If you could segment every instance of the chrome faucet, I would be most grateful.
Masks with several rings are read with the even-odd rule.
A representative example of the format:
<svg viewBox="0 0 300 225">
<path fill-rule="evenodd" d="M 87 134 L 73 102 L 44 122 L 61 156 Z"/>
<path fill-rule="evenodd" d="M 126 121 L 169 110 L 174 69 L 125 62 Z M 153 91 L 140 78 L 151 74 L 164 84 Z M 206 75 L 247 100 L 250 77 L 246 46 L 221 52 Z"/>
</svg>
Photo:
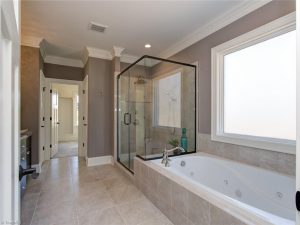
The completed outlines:
<svg viewBox="0 0 300 225">
<path fill-rule="evenodd" d="M 170 162 L 171 160 L 169 159 L 169 155 L 167 155 L 171 152 L 174 152 L 176 150 L 180 150 L 181 152 L 185 152 L 185 150 L 181 147 L 180 146 L 167 150 L 166 146 L 163 152 L 163 158 L 161 162 L 161 163 L 165 165 L 165 167 L 169 167 L 170 166 Z"/>
</svg>

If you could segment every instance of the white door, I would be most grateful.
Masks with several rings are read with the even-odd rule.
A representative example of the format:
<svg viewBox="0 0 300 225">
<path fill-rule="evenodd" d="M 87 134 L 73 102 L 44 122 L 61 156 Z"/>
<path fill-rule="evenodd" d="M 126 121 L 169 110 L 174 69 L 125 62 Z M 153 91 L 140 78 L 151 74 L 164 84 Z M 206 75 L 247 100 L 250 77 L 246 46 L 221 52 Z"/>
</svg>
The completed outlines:
<svg viewBox="0 0 300 225">
<path fill-rule="evenodd" d="M 297 33 L 297 79 L 297 86 L 296 84 L 297 95 L 296 99 L 297 111 L 296 130 L 297 135 L 296 140 L 296 188 L 297 192 L 296 199 L 298 211 L 296 213 L 296 225 L 300 225 L 300 10 L 299 12 L 300 3 L 298 0 L 297 2 L 297 8 L 296 15 L 297 19 L 296 23 L 297 29 L 296 27 Z"/>
<path fill-rule="evenodd" d="M 19 19 L 19 1 L 6 1 L 0 0 L 0 30 L 1 34 L 0 41 L 0 116 L 1 120 L 0 131 L 0 223 L 13 224 L 20 224 L 20 204 L 19 177 L 19 166 L 20 162 L 19 158 L 20 138 L 20 86 L 20 71 L 19 67 L 20 63 L 20 59 L 19 26 L 20 26 Z"/>
<path fill-rule="evenodd" d="M 47 158 L 45 154 L 46 150 L 46 117 L 45 113 L 46 91 L 46 86 L 45 77 L 42 70 L 41 72 L 40 70 L 40 115 L 39 126 L 40 124 L 39 133 L 39 163 L 42 164 L 44 160 L 48 159 Z"/>
<path fill-rule="evenodd" d="M 88 76 L 86 76 L 83 82 L 83 88 L 82 86 L 83 91 L 82 98 L 82 122 L 83 126 L 82 127 L 83 131 L 82 132 L 82 145 L 83 153 L 87 160 L 87 155 L 88 137 Z"/>
<path fill-rule="evenodd" d="M 58 141 L 71 141 L 73 136 L 73 99 L 71 98 L 64 98 L 60 97 L 59 99 L 58 116 L 59 120 L 59 124 L 58 129 L 59 137 Z"/>
<path fill-rule="evenodd" d="M 58 116 L 58 112 L 59 98 L 57 90 L 53 90 L 52 88 L 51 106 L 51 157 L 53 157 L 58 151 L 58 127 L 59 123 Z"/>
</svg>

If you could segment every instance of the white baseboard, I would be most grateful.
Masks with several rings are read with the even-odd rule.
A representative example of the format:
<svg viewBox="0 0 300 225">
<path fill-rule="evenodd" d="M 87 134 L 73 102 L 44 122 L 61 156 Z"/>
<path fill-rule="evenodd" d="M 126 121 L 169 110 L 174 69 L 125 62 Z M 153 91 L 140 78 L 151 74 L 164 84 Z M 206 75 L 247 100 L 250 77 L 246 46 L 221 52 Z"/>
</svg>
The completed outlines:
<svg viewBox="0 0 300 225">
<path fill-rule="evenodd" d="M 108 164 L 112 164 L 114 163 L 113 156 L 109 155 L 110 156 L 105 156 L 97 157 L 87 158 L 87 165 L 88 167 L 92 166 L 103 165 Z"/>
<path fill-rule="evenodd" d="M 41 170 L 42 166 L 40 162 L 39 164 L 35 164 L 31 165 L 31 168 L 35 168 L 37 173 L 41 173 L 42 168 Z"/>
</svg>

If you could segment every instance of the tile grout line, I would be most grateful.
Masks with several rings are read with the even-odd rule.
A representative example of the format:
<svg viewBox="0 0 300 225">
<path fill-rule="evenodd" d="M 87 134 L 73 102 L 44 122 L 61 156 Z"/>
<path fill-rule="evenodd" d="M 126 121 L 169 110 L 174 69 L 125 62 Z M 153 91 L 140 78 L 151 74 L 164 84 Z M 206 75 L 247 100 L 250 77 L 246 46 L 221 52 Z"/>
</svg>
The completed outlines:
<svg viewBox="0 0 300 225">
<path fill-rule="evenodd" d="M 34 211 L 31 218 L 30 225 L 32 225 L 33 219 L 36 212 L 38 201 L 39 201 L 42 189 L 42 187 L 43 181 L 47 178 L 45 177 L 43 178 L 41 178 L 41 185 L 38 196 L 35 206 Z M 48 172 L 49 166 L 50 165 L 47 165 L 44 173 L 46 174 Z"/>
</svg>

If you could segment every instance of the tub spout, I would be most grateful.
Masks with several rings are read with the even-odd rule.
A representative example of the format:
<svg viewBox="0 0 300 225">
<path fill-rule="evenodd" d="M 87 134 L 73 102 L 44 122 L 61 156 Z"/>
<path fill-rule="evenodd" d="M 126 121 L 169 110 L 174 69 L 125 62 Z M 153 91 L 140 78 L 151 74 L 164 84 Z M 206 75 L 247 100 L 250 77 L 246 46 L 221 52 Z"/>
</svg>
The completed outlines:
<svg viewBox="0 0 300 225">
<path fill-rule="evenodd" d="M 165 165 L 165 167 L 169 167 L 170 165 L 170 161 L 172 160 L 170 160 L 168 155 L 170 152 L 174 152 L 176 150 L 180 150 L 181 152 L 185 152 L 185 150 L 181 147 L 180 146 L 167 150 L 165 146 L 165 148 L 163 152 L 163 158 L 161 162 L 161 163 Z"/>
</svg>

